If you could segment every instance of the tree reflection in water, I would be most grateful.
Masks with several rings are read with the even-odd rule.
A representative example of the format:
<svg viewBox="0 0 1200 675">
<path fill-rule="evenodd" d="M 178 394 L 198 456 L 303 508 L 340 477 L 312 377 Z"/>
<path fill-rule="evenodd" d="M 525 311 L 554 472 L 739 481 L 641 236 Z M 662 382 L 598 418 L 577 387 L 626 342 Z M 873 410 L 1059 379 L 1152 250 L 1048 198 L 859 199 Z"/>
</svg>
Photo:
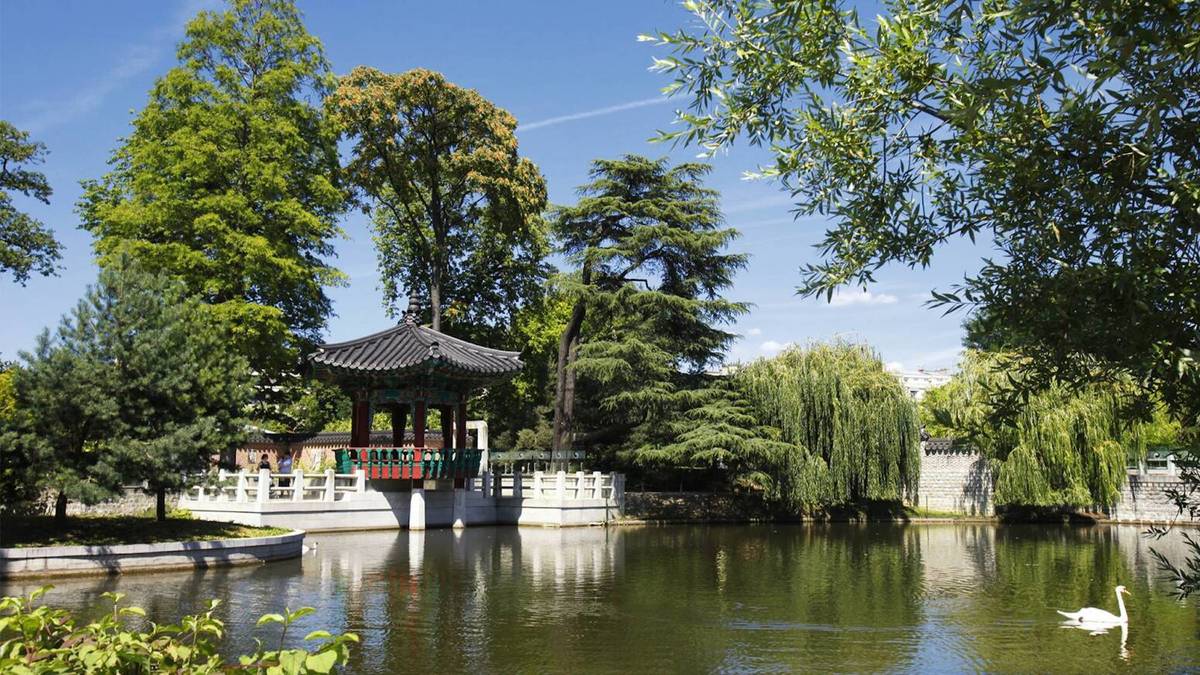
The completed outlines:
<svg viewBox="0 0 1200 675">
<path fill-rule="evenodd" d="M 1134 527 L 828 524 L 781 526 L 683 526 L 609 529 L 473 528 L 462 531 L 348 533 L 312 536 L 321 546 L 302 559 L 258 567 L 59 581 L 50 601 L 98 612 L 100 592 L 121 590 L 158 620 L 171 620 L 218 596 L 226 601 L 220 616 L 230 624 L 230 650 L 252 645 L 258 615 L 285 607 L 316 606 L 296 634 L 317 628 L 358 633 L 364 641 L 351 660 L 351 672 L 542 672 L 755 670 L 934 671 L 1120 670 L 1153 671 L 1200 668 L 1197 605 L 1175 602 L 1156 578 L 1148 546 Z M 1104 604 L 1118 583 L 1131 588 L 1129 629 L 1098 635 L 1060 628 L 1055 609 Z M 4 594 L 24 592 L 41 584 L 30 582 L 0 587 Z"/>
</svg>

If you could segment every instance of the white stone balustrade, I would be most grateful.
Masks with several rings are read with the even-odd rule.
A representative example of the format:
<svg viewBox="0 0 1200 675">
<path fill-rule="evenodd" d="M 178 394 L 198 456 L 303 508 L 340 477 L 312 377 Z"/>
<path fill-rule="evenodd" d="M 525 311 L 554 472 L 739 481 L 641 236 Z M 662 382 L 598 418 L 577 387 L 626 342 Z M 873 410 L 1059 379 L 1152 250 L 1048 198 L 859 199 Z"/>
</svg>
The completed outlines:
<svg viewBox="0 0 1200 675">
<path fill-rule="evenodd" d="M 187 493 L 189 500 L 201 503 L 216 502 L 249 503 L 255 502 L 260 504 L 284 501 L 299 502 L 328 502 L 341 501 L 366 492 L 366 481 L 363 473 L 339 474 L 330 469 L 320 473 L 307 473 L 298 469 L 290 473 L 273 473 L 264 469 L 253 473 L 243 470 L 235 474 L 220 470 L 214 485 L 201 485 L 191 488 Z"/>
</svg>

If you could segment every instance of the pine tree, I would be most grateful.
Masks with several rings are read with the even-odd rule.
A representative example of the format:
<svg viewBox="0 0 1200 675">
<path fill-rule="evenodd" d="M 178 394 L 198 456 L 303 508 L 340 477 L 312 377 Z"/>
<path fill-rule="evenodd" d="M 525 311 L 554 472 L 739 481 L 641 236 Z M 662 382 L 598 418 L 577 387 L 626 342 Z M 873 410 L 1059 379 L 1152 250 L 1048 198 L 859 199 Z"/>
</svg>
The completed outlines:
<svg viewBox="0 0 1200 675">
<path fill-rule="evenodd" d="M 90 300 L 103 310 L 94 327 L 106 362 L 114 367 L 110 390 L 104 393 L 119 405 L 115 426 L 101 444 L 107 460 L 126 482 L 144 482 L 156 497 L 157 520 L 165 519 L 165 491 L 187 487 L 189 475 L 209 468 L 212 459 L 235 449 L 244 436 L 244 414 L 252 391 L 246 359 L 227 348 L 227 333 L 221 325 L 210 322 L 200 300 L 187 296 L 181 283 L 159 274 L 150 274 L 126 266 L 102 271 L 99 287 Z"/>
<path fill-rule="evenodd" d="M 228 349 L 225 328 L 212 322 L 199 299 L 186 296 L 183 283 L 163 275 L 147 273 L 125 257 L 102 270 L 98 281 L 53 334 L 43 333 L 33 354 L 23 354 L 25 365 L 14 372 L 14 418 L 5 437 L 6 462 L 21 467 L 26 480 L 56 494 L 56 518 L 65 519 L 68 498 L 92 502 L 112 494 L 119 485 L 145 481 L 158 498 L 158 518 L 165 518 L 165 490 L 183 486 L 186 473 L 205 469 L 211 457 L 236 446 L 244 433 L 243 415 L 251 392 L 249 372 L 244 358 Z"/>
<path fill-rule="evenodd" d="M 561 251 L 578 269 L 560 278 L 561 287 L 573 298 L 571 315 L 558 343 L 552 449 L 560 457 L 573 441 L 628 436 L 629 446 L 660 443 L 666 436 L 668 412 L 685 408 L 699 374 L 718 363 L 734 336 L 721 327 L 746 311 L 746 304 L 725 300 L 720 294 L 731 285 L 734 273 L 745 265 L 747 256 L 725 252 L 738 233 L 724 225 L 715 192 L 700 183 L 711 167 L 694 162 L 671 166 L 667 161 L 630 155 L 614 160 L 595 160 L 590 183 L 580 188 L 580 199 L 575 206 L 556 208 L 551 217 Z M 595 415 L 585 436 L 575 436 L 576 377 L 583 378 Z"/>
<path fill-rule="evenodd" d="M 306 32 L 298 12 L 290 0 L 232 0 L 226 12 L 202 12 L 190 22 L 178 52 L 180 64 L 155 83 L 148 102 L 133 121 L 133 131 L 113 154 L 111 172 L 99 181 L 88 182 L 79 206 L 84 228 L 95 235 L 95 248 L 103 267 L 126 255 L 183 281 L 188 292 L 208 302 L 212 317 L 230 327 L 230 348 L 246 357 L 259 377 L 260 417 L 270 418 L 297 390 L 296 365 L 303 352 L 318 339 L 331 307 L 324 288 L 344 282 L 344 276 L 324 261 L 334 252 L 329 240 L 341 233 L 336 221 L 348 202 L 340 184 L 336 133 L 318 105 L 334 81 L 319 41 Z"/>
</svg>

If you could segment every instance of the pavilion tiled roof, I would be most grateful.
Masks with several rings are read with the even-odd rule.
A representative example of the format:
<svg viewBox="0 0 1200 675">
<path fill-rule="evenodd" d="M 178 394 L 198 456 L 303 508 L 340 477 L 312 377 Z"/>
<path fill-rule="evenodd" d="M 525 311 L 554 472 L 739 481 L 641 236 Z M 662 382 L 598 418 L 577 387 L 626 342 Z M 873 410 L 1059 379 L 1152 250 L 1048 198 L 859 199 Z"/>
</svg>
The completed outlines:
<svg viewBox="0 0 1200 675">
<path fill-rule="evenodd" d="M 417 324 L 410 315 L 397 326 L 368 336 L 349 341 L 321 345 L 311 357 L 313 365 L 364 375 L 381 375 L 408 372 L 427 364 L 434 364 L 471 374 L 490 377 L 510 375 L 520 370 L 523 365 L 517 352 L 504 351 L 476 345 Z"/>
</svg>

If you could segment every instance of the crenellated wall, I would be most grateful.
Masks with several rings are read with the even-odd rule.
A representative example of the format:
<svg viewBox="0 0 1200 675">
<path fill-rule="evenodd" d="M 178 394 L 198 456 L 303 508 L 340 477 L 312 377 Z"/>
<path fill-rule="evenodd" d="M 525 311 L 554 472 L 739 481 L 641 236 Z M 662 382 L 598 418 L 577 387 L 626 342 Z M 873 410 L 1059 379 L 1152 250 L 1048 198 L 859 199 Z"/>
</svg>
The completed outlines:
<svg viewBox="0 0 1200 675">
<path fill-rule="evenodd" d="M 918 503 L 914 506 L 931 511 L 981 516 L 990 516 L 994 514 L 993 495 L 993 478 L 985 459 L 972 449 L 953 445 L 945 441 L 935 440 L 924 443 L 918 494 Z"/>
<path fill-rule="evenodd" d="M 917 506 L 930 511 L 980 516 L 994 516 L 994 478 L 985 459 L 969 446 L 956 445 L 945 439 L 934 439 L 924 443 Z M 1169 490 L 1182 488 L 1183 484 L 1176 475 L 1131 473 L 1122 489 L 1120 500 L 1115 506 L 1103 510 L 1112 521 L 1149 523 L 1194 522 L 1200 524 L 1200 520 L 1181 516 L 1168 494 Z"/>
</svg>

